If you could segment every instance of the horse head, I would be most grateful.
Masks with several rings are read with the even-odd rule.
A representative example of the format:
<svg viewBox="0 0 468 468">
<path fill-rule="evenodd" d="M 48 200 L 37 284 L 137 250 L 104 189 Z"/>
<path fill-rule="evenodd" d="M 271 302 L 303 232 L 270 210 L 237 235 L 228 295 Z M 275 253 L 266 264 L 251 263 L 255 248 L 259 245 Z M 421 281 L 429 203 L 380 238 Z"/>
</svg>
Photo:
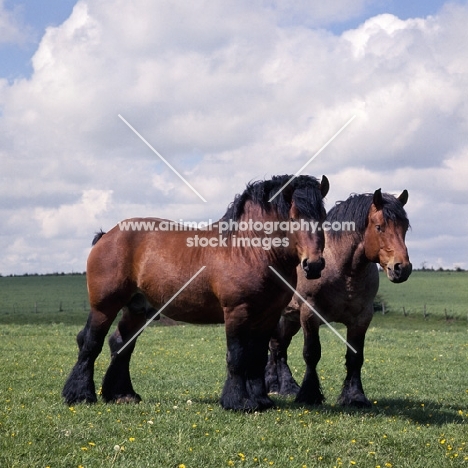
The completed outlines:
<svg viewBox="0 0 468 468">
<path fill-rule="evenodd" d="M 290 233 L 291 237 L 290 241 L 295 245 L 299 258 L 301 267 L 307 279 L 316 279 L 321 276 L 321 272 L 325 266 L 325 261 L 323 257 L 323 251 L 325 244 L 325 239 L 321 224 L 325 220 L 326 214 L 323 204 L 323 199 L 329 191 L 329 182 L 326 176 L 322 176 L 321 182 L 316 184 L 315 190 L 311 191 L 310 186 L 304 187 L 299 184 L 292 194 L 289 215 L 291 226 L 301 226 Z M 303 208 L 307 203 L 308 209 Z"/>
<path fill-rule="evenodd" d="M 405 243 L 405 238 L 409 223 L 403 208 L 408 199 L 408 193 L 406 189 L 397 197 L 382 193 L 380 188 L 373 193 L 373 200 L 368 215 L 367 225 L 365 233 L 365 252 L 366 256 L 369 260 L 380 264 L 386 273 L 389 280 L 395 283 L 400 283 L 407 280 L 412 271 L 412 265 L 409 260 L 408 252 Z"/>
</svg>

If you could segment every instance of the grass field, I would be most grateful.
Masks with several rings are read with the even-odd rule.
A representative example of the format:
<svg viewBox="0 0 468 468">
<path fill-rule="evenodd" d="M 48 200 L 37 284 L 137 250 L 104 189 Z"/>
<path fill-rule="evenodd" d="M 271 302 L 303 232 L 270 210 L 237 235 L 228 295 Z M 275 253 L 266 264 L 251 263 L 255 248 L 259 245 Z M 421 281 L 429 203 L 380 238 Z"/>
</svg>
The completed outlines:
<svg viewBox="0 0 468 468">
<path fill-rule="evenodd" d="M 403 315 L 403 306 L 409 317 L 423 316 L 425 306 L 428 319 L 445 317 L 445 311 L 450 319 L 457 319 L 468 320 L 468 272 L 440 271 L 417 271 L 412 274 L 407 282 L 397 285 L 392 284 L 381 275 L 379 294 L 389 306 L 391 312 Z"/>
<path fill-rule="evenodd" d="M 348 410 L 335 405 L 344 375 L 344 346 L 327 328 L 321 330 L 323 352 L 319 373 L 327 400 L 323 407 L 300 407 L 290 399 L 275 397 L 277 408 L 260 414 L 235 413 L 222 410 L 218 402 L 225 376 L 224 327 L 183 325 L 174 327 L 150 326 L 139 339 L 131 367 L 135 389 L 144 397 L 140 405 L 79 405 L 69 408 L 62 403 L 60 393 L 65 379 L 76 359 L 75 335 L 84 324 L 86 317 L 86 289 L 84 276 L 0 278 L 0 467 L 229 467 L 425 467 L 468 466 L 468 382 L 466 370 L 468 366 L 467 273 L 433 272 L 414 272 L 407 283 L 397 286 L 383 280 L 379 294 L 386 305 L 387 314 L 377 313 L 368 334 L 363 380 L 367 395 L 374 402 L 370 410 Z M 301 354 L 302 337 L 296 336 L 290 349 L 290 363 L 299 381 L 304 370 Z M 96 382 L 98 386 L 109 360 L 107 349 L 96 362 Z M 424 303 L 428 315 L 423 317 Z M 409 315 L 401 313 L 403 305 Z"/>
</svg>

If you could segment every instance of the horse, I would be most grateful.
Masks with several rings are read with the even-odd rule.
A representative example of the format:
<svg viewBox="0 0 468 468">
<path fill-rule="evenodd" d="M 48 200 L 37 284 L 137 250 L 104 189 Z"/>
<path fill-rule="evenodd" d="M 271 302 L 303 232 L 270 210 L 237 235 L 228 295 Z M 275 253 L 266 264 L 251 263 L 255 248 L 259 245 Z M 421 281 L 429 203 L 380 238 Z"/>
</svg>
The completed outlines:
<svg viewBox="0 0 468 468">
<path fill-rule="evenodd" d="M 326 266 L 319 280 L 307 283 L 298 278 L 297 291 L 316 311 L 319 315 L 295 295 L 283 313 L 269 344 L 270 352 L 266 371 L 266 383 L 269 393 L 278 393 L 282 395 L 296 395 L 296 402 L 313 405 L 320 405 L 325 400 L 315 368 L 321 357 L 321 347 L 318 328 L 323 324 L 320 314 L 324 320 L 342 323 L 347 327 L 347 350 L 345 358 L 347 372 L 338 402 L 341 406 L 368 407 L 372 405 L 364 394 L 361 378 L 361 369 L 363 364 L 365 335 L 373 316 L 373 304 L 379 285 L 378 262 L 391 282 L 400 283 L 407 280 L 412 270 L 405 242 L 405 238 L 409 223 L 404 207 L 408 199 L 408 193 L 405 189 L 398 197 L 388 194 L 383 194 L 379 188 L 372 194 L 351 195 L 346 201 L 338 202 L 327 214 L 328 227 L 345 225 L 341 222 L 350 221 L 354 222 L 354 230 L 329 230 L 325 232 L 325 242 L 324 257 Z M 293 337 L 302 326 L 304 334 L 303 356 L 306 364 L 306 371 L 301 387 L 295 382 L 287 363 L 287 350 Z"/>
<path fill-rule="evenodd" d="M 116 330 L 109 338 L 111 361 L 103 379 L 101 395 L 105 402 L 129 403 L 142 401 L 132 386 L 129 369 L 130 359 L 138 336 L 144 327 L 151 312 L 164 307 L 164 314 L 174 320 L 198 324 L 225 323 L 227 375 L 220 401 L 222 407 L 231 410 L 256 411 L 273 407 L 273 402 L 266 392 L 264 373 L 268 352 L 268 342 L 283 310 L 293 294 L 281 287 L 270 266 L 292 285 L 296 285 L 298 264 L 307 279 L 318 279 L 324 266 L 323 255 L 324 235 L 316 229 L 315 233 L 307 229 L 287 229 L 289 223 L 323 222 L 326 215 L 323 200 L 329 189 L 329 181 L 324 175 L 321 180 L 305 175 L 295 177 L 284 175 L 249 183 L 243 193 L 236 195 L 223 217 L 216 223 L 196 229 L 158 218 L 134 218 L 121 222 L 108 232 L 96 234 L 87 262 L 87 282 L 90 310 L 86 325 L 77 335 L 78 359 L 64 385 L 62 395 L 68 406 L 79 402 L 92 403 L 97 401 L 93 376 L 94 364 L 112 323 L 121 309 L 122 315 Z"/>
</svg>

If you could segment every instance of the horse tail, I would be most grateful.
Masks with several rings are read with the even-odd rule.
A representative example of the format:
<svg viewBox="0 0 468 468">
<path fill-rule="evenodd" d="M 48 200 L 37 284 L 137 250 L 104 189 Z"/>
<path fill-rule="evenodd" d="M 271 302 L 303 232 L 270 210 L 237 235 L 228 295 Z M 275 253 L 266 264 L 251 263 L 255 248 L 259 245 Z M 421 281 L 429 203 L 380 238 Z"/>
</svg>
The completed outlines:
<svg viewBox="0 0 468 468">
<path fill-rule="evenodd" d="M 102 229 L 98 232 L 96 232 L 92 242 L 92 246 L 96 245 L 96 243 L 100 240 L 102 236 L 106 234 Z"/>
</svg>

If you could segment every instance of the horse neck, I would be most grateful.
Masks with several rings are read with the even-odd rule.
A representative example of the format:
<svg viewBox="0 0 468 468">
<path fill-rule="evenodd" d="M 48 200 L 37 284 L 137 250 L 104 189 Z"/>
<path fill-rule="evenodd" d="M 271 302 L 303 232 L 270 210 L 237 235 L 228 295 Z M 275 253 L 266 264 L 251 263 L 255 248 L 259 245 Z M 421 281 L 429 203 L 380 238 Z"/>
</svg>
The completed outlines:
<svg viewBox="0 0 468 468">
<path fill-rule="evenodd" d="M 371 262 L 367 258 L 365 254 L 365 244 L 363 235 L 356 233 L 344 233 L 337 237 L 332 236 L 326 233 L 325 252 L 326 262 L 328 257 L 334 262 L 335 267 L 349 276 L 358 276 L 364 273 Z"/>
<path fill-rule="evenodd" d="M 253 247 L 249 249 L 251 252 L 247 257 L 251 256 L 254 261 L 261 261 L 266 262 L 270 265 L 277 265 L 283 268 L 294 270 L 299 261 L 296 249 L 289 239 L 289 243 L 287 246 L 281 245 L 278 247 L 272 247 L 268 249 L 264 249 L 260 247 Z M 266 222 L 277 223 L 277 225 L 283 221 L 290 221 L 287 219 L 280 219 L 275 215 L 265 213 L 259 206 L 250 203 L 246 203 L 243 214 L 238 221 L 239 225 L 242 222 L 261 222 L 264 227 Z M 288 237 L 288 232 L 278 228 L 270 233 L 263 230 L 255 231 L 256 230 L 236 231 L 232 233 L 238 237 L 259 238 L 268 238 L 272 239 L 277 238 L 283 239 Z M 235 251 L 241 251 L 236 247 L 231 247 Z"/>
</svg>

